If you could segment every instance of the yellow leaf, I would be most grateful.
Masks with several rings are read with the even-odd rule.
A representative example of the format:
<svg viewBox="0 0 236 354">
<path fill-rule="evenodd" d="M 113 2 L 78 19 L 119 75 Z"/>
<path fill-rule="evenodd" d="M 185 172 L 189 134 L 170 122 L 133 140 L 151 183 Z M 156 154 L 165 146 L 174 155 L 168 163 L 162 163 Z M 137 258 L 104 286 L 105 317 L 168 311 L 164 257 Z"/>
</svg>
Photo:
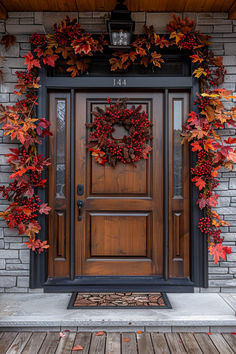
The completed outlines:
<svg viewBox="0 0 236 354">
<path fill-rule="evenodd" d="M 204 69 L 205 68 L 200 68 L 202 67 L 199 68 L 195 70 L 194 69 L 193 75 L 198 78 L 199 78 L 203 75 L 206 76 L 207 74 Z"/>
<path fill-rule="evenodd" d="M 174 31 L 174 32 L 171 33 L 169 38 L 171 38 L 169 39 L 175 38 L 176 42 L 177 45 L 178 43 L 182 38 L 184 35 L 183 33 Z"/>
</svg>

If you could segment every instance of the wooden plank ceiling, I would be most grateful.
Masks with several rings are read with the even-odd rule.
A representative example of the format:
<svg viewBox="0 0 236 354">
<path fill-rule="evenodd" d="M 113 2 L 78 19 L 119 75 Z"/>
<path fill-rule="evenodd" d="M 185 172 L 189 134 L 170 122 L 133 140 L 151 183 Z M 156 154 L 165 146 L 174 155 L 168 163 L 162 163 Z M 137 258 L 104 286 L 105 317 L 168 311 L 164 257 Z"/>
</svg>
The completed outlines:
<svg viewBox="0 0 236 354">
<path fill-rule="evenodd" d="M 236 14 L 236 0 L 126 0 L 126 4 L 131 11 L 165 12 L 229 12 L 231 18 L 235 18 Z M 2 6 L 7 11 L 69 11 L 110 11 L 115 8 L 116 0 L 0 0 L 0 10 Z"/>
</svg>

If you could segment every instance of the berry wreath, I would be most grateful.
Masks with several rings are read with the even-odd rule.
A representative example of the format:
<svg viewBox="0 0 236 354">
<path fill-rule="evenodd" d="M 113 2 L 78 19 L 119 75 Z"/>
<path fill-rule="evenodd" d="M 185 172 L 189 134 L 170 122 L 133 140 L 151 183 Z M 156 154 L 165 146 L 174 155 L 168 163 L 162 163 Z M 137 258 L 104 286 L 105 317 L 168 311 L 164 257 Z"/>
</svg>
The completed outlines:
<svg viewBox="0 0 236 354">
<path fill-rule="evenodd" d="M 148 114 L 142 111 L 142 106 L 135 107 L 134 104 L 131 108 L 127 108 L 127 99 L 117 100 L 115 104 L 112 103 L 112 99 L 108 98 L 107 100 L 109 105 L 105 106 L 104 110 L 97 106 L 95 111 L 91 113 L 94 115 L 94 122 L 85 125 L 90 130 L 87 147 L 91 154 L 99 164 L 104 165 L 107 163 L 114 167 L 118 161 L 120 161 L 125 164 L 133 164 L 135 167 L 135 163 L 143 158 L 148 160 L 148 155 L 152 149 L 148 142 L 152 139 L 151 132 L 152 125 L 148 118 Z M 119 139 L 114 138 L 113 134 L 115 130 L 114 125 L 122 126 L 127 130 L 128 134 Z"/>
</svg>

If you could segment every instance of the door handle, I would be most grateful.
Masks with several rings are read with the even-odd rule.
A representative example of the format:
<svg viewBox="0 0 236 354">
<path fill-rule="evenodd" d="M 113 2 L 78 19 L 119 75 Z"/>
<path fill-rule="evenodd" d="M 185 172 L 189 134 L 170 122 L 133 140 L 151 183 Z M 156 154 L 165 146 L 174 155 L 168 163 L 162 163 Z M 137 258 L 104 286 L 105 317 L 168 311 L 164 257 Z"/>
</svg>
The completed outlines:
<svg viewBox="0 0 236 354">
<path fill-rule="evenodd" d="M 77 201 L 78 211 L 78 221 L 81 221 L 82 219 L 82 209 L 84 205 L 84 201 L 83 200 L 79 200 Z"/>
</svg>

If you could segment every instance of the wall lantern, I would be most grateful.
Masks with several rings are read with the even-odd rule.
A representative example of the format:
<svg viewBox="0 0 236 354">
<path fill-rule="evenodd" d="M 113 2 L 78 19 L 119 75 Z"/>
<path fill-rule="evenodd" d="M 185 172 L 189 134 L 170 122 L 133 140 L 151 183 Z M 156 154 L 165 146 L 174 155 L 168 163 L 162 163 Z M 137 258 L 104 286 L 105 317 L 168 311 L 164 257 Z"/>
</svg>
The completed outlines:
<svg viewBox="0 0 236 354">
<path fill-rule="evenodd" d="M 127 6 L 122 3 L 126 0 L 118 0 L 118 2 L 115 8 L 111 13 L 111 17 L 109 21 L 107 21 L 107 28 L 109 33 L 110 39 L 110 47 L 116 47 L 116 48 L 120 47 L 120 48 L 129 46 L 131 42 L 133 32 L 134 32 L 135 27 L 135 23 L 131 18 L 131 11 L 128 10 Z"/>
</svg>

